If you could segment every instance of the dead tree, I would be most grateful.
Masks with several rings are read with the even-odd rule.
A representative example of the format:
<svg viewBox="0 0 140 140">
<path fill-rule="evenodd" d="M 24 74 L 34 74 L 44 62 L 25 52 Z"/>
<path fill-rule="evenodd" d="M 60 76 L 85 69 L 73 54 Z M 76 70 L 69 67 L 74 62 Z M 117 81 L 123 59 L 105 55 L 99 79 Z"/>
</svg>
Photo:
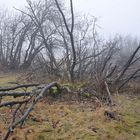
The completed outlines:
<svg viewBox="0 0 140 140">
<path fill-rule="evenodd" d="M 18 125 L 19 125 L 21 128 L 28 117 L 30 113 L 38 102 L 40 101 L 40 99 L 44 98 L 49 94 L 49 90 L 53 87 L 57 87 L 57 88 L 60 92 L 60 86 L 55 82 L 54 82 L 47 85 L 32 84 L 22 85 L 17 86 L 8 88 L 1 88 L 0 91 L 0 97 L 3 98 L 6 96 L 13 96 L 15 98 L 20 97 L 20 100 L 15 101 L 17 100 L 6 102 L 1 102 L 0 104 L 0 108 L 5 107 L 10 107 L 10 108 L 14 107 L 13 110 L 14 110 L 11 123 L 5 136 L 3 139 L 3 140 L 7 140 L 8 139 L 10 135 Z M 26 89 L 30 87 L 34 87 L 35 85 L 36 89 L 31 92 L 18 92 L 12 91 L 21 88 L 26 88 Z M 20 114 L 20 118 L 16 117 L 19 116 L 16 114 Z M 10 92 L 7 92 L 8 91 Z"/>
</svg>

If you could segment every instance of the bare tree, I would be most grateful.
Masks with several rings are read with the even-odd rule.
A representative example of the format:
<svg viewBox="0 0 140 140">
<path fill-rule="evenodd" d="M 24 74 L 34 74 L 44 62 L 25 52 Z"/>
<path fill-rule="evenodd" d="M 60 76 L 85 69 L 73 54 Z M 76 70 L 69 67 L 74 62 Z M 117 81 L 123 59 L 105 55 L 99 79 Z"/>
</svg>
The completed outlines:
<svg viewBox="0 0 140 140">
<path fill-rule="evenodd" d="M 74 16 L 73 5 L 73 1 L 71 0 L 70 1 L 71 17 L 71 27 L 69 27 L 69 25 L 67 21 L 66 16 L 64 14 L 64 12 L 63 12 L 59 3 L 57 0 L 55 0 L 56 5 L 63 19 L 64 24 L 70 38 L 71 45 L 72 49 L 73 61 L 71 66 L 70 75 L 71 80 L 73 83 L 75 79 L 74 75 L 74 71 L 76 64 L 76 53 L 74 41 L 74 37 L 73 33 L 74 29 Z"/>
</svg>

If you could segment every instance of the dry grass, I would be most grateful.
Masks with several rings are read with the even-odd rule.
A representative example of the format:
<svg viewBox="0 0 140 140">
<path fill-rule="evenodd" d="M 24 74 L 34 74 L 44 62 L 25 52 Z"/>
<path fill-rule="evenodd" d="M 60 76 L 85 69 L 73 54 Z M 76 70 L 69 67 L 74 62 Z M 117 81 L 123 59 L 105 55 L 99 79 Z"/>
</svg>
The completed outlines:
<svg viewBox="0 0 140 140">
<path fill-rule="evenodd" d="M 17 128 L 14 132 L 10 138 L 10 140 L 79 140 L 135 140 L 139 140 L 140 138 L 140 98 L 138 97 L 122 95 L 114 96 L 117 106 L 111 108 L 107 106 L 95 107 L 94 108 L 94 104 L 73 102 L 56 102 L 49 104 L 44 100 L 37 104 L 34 110 L 30 115 L 27 121 L 25 126 L 21 129 Z M 8 121 L 10 118 L 10 113 L 11 113 L 9 109 L 0 109 L 0 135 L 5 133 L 8 125 Z M 121 121 L 113 120 L 107 118 L 104 114 L 104 110 L 109 110 L 118 112 L 121 117 Z M 16 76 L 6 76 L 8 82 L 9 79 L 14 80 Z M 4 80 L 0 81 L 0 85 L 5 85 L 1 83 L 7 83 L 5 77 Z M 8 114 L 8 116 L 2 116 L 2 114 Z"/>
</svg>

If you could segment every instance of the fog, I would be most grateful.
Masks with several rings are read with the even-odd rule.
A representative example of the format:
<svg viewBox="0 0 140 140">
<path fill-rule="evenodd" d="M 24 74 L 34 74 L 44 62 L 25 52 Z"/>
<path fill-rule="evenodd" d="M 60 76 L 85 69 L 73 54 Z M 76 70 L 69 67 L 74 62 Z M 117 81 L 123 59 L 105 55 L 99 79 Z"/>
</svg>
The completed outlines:
<svg viewBox="0 0 140 140">
<path fill-rule="evenodd" d="M 139 26 L 140 24 L 140 10 L 139 6 L 140 4 L 140 0 L 73 0 L 74 4 L 75 11 L 86 15 L 90 15 L 94 16 L 98 18 L 98 25 L 102 28 L 100 29 L 99 30 L 100 34 L 106 37 L 111 37 L 111 36 L 116 34 L 127 35 L 135 36 L 139 38 L 140 36 Z M 25 5 L 26 1 L 27 0 L 4 0 L 0 0 L 1 5 L 0 7 L 2 8 L 4 7 L 11 10 L 14 10 L 13 7 L 21 8 Z M 69 0 L 65 0 L 67 1 Z"/>
</svg>

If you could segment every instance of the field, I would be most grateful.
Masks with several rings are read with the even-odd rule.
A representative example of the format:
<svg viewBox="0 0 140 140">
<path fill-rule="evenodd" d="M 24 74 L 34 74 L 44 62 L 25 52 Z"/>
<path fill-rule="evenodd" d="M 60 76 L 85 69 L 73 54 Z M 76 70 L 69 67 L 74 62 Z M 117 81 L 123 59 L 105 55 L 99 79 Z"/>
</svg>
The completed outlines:
<svg viewBox="0 0 140 140">
<path fill-rule="evenodd" d="M 118 95 L 114 95 L 113 98 L 116 105 L 112 107 L 109 107 L 103 104 L 97 105 L 95 107 L 95 104 L 86 102 L 82 103 L 69 101 L 59 102 L 60 101 L 48 102 L 47 100 L 43 100 L 38 103 L 30 115 L 23 128 L 21 129 L 17 128 L 11 136 L 9 140 L 140 140 L 140 96 L 131 94 L 132 95 L 128 95 L 124 94 Z M 5 133 L 10 122 L 9 123 L 10 118 L 11 110 L 6 108 L 0 108 L 0 139 Z M 11 85 L 7 82 L 12 82 L 17 80 L 18 75 L 14 74 L 10 74 L 4 75 L 1 74 L 0 79 L 0 87 L 7 86 Z M 117 113 L 118 119 L 111 119 L 103 113 L 106 111 L 112 111 Z"/>
</svg>

